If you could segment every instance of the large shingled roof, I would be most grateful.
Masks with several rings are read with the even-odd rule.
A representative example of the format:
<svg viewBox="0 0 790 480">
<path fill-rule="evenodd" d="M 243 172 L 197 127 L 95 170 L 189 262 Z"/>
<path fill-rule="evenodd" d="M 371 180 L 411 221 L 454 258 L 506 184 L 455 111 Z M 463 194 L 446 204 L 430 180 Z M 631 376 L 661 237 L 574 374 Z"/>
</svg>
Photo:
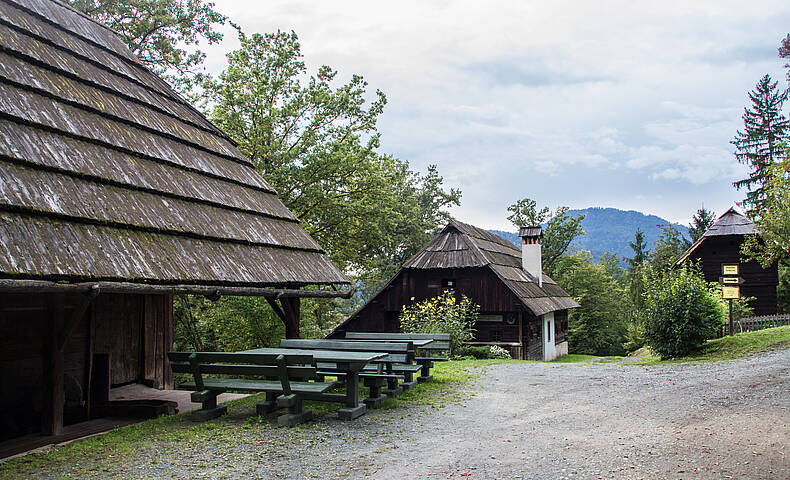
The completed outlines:
<svg viewBox="0 0 790 480">
<path fill-rule="evenodd" d="M 230 139 L 178 95 L 165 82 L 144 67 L 113 32 L 62 4 L 51 0 L 0 0 L 0 278 L 82 281 L 102 280 L 160 284 L 299 287 L 310 284 L 341 284 L 349 282 L 314 241 Z"/>
<path fill-rule="evenodd" d="M 719 236 L 738 235 L 748 235 L 758 233 L 754 223 L 746 217 L 739 213 L 734 208 L 730 208 L 716 220 L 712 226 L 706 230 L 702 236 L 677 260 L 676 265 L 680 265 L 695 251 L 702 245 L 707 238 Z"/>
<path fill-rule="evenodd" d="M 429 269 L 489 267 L 535 316 L 539 316 L 549 312 L 579 307 L 580 305 L 552 279 L 544 273 L 542 287 L 538 286 L 537 279 L 523 270 L 520 250 L 506 240 L 488 231 L 452 219 L 441 232 L 419 252 L 403 265 L 403 269 Z"/>
</svg>

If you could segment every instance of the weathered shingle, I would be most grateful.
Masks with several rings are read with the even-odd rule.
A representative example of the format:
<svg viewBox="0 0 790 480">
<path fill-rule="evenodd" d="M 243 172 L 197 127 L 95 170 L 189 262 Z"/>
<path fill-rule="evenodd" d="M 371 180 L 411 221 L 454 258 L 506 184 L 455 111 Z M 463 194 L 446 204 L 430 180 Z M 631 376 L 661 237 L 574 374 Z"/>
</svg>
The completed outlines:
<svg viewBox="0 0 790 480">
<path fill-rule="evenodd" d="M 742 215 L 733 208 L 730 208 L 716 220 L 712 226 L 706 230 L 700 238 L 677 260 L 675 265 L 679 265 L 686 261 L 694 251 L 696 251 L 704 242 L 707 238 L 719 236 L 738 235 L 749 235 L 758 233 L 754 223 L 746 217 Z"/>
<path fill-rule="evenodd" d="M 578 303 L 553 280 L 544 273 L 542 287 L 538 285 L 537 280 L 522 269 L 521 252 L 506 240 L 490 232 L 458 221 L 453 219 L 440 233 L 419 252 L 404 264 L 403 269 L 435 269 L 481 267 L 489 267 L 534 315 L 539 316 L 549 312 L 579 307 Z"/>
<path fill-rule="evenodd" d="M 137 60 L 113 32 L 54 0 L 0 0 L 0 277 L 75 281 L 105 280 L 176 284 L 256 286 L 292 286 L 347 283 L 347 279 L 331 262 L 232 141 Z"/>
</svg>

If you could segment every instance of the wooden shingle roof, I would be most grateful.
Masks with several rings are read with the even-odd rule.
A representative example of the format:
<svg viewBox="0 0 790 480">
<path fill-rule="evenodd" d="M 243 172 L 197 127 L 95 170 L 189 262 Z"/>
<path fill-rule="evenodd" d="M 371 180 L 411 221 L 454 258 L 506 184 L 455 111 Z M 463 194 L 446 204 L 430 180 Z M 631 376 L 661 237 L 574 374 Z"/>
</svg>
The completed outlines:
<svg viewBox="0 0 790 480">
<path fill-rule="evenodd" d="M 333 264 L 230 139 L 137 60 L 115 33 L 54 0 L 0 0 L 0 278 L 78 281 L 99 280 L 167 284 L 223 285 L 259 287 L 349 283 Z"/>
<path fill-rule="evenodd" d="M 719 236 L 742 235 L 748 235 L 758 233 L 754 223 L 746 217 L 739 213 L 734 208 L 730 208 L 716 220 L 712 226 L 706 230 L 702 236 L 677 260 L 676 265 L 682 264 L 695 251 L 702 245 L 707 238 Z"/>
<path fill-rule="evenodd" d="M 552 279 L 544 273 L 542 287 L 538 285 L 537 280 L 522 268 L 521 251 L 505 239 L 485 230 L 452 219 L 441 232 L 419 252 L 403 265 L 403 269 L 429 269 L 489 267 L 535 316 L 539 316 L 549 312 L 579 307 L 580 305 Z"/>
</svg>

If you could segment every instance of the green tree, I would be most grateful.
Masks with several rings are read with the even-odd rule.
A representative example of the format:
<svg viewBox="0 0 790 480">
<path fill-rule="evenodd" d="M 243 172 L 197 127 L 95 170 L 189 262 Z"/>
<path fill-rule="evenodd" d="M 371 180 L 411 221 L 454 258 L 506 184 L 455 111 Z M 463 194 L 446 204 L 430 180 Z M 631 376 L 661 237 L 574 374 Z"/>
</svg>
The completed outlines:
<svg viewBox="0 0 790 480">
<path fill-rule="evenodd" d="M 188 88 L 199 76 L 206 55 L 196 47 L 202 40 L 210 44 L 218 43 L 224 37 L 216 28 L 226 22 L 226 17 L 214 10 L 214 4 L 200 0 L 66 0 L 70 5 L 118 33 L 141 62 L 156 73 L 163 76 L 178 88 Z"/>
<path fill-rule="evenodd" d="M 585 215 L 579 214 L 574 217 L 567 215 L 568 207 L 558 207 L 552 215 L 548 206 L 538 210 L 536 202 L 528 198 L 523 198 L 507 208 L 512 213 L 508 218 L 516 227 L 533 226 L 545 224 L 542 242 L 542 268 L 548 275 L 553 277 L 557 274 L 556 263 L 567 250 L 575 238 L 586 234 L 581 225 Z"/>
<path fill-rule="evenodd" d="M 644 346 L 644 336 L 641 324 L 638 320 L 638 310 L 642 308 L 643 288 L 644 283 L 643 280 L 644 270 L 647 264 L 649 257 L 649 253 L 645 239 L 644 233 L 640 228 L 635 233 L 634 241 L 629 243 L 629 245 L 633 252 L 633 257 L 628 259 L 628 272 L 627 270 L 629 300 L 634 307 L 631 312 L 628 319 L 627 340 L 624 346 L 627 351 L 634 351 Z"/>
<path fill-rule="evenodd" d="M 445 190 L 435 166 L 424 177 L 409 170 L 408 163 L 378 152 L 379 140 L 376 124 L 386 102 L 386 96 L 379 90 L 369 96 L 367 83 L 360 75 L 352 75 L 348 83 L 335 86 L 336 71 L 327 66 L 320 67 L 315 75 L 308 77 L 297 36 L 293 31 L 268 34 L 240 35 L 241 48 L 228 54 L 228 66 L 217 79 L 205 83 L 206 92 L 212 106 L 211 119 L 238 142 L 239 147 L 278 193 L 285 205 L 300 219 L 305 230 L 327 250 L 333 261 L 348 272 L 371 272 L 373 283 L 391 270 L 391 265 L 423 245 L 431 233 L 448 219 L 447 207 L 460 204 L 460 192 L 455 189 Z"/>
<path fill-rule="evenodd" d="M 692 221 L 689 225 L 689 234 L 691 238 L 691 242 L 694 243 L 715 223 L 715 213 L 704 208 L 704 205 L 702 208 L 697 210 L 696 214 L 692 217 Z"/>
<path fill-rule="evenodd" d="M 767 170 L 768 179 L 764 188 L 765 196 L 762 207 L 753 218 L 760 235 L 748 235 L 742 247 L 742 251 L 747 258 L 759 261 L 763 267 L 769 267 L 779 262 L 786 263 L 790 258 L 790 158 L 781 163 L 772 165 Z"/>
<path fill-rule="evenodd" d="M 630 247 L 634 253 L 634 256 L 628 260 L 629 268 L 634 269 L 642 265 L 647 259 L 649 254 L 646 243 L 643 230 L 639 229 L 639 227 L 635 233 L 635 237 L 633 242 L 629 242 Z"/>
<path fill-rule="evenodd" d="M 593 262 L 591 254 L 586 251 L 564 256 L 560 261 L 558 282 L 582 306 L 569 312 L 569 352 L 597 355 L 623 355 L 625 351 L 623 345 L 626 339 L 628 314 L 631 310 L 628 295 L 625 288 L 611 275 L 612 266 Z"/>
<path fill-rule="evenodd" d="M 759 234 L 747 236 L 742 246 L 742 253 L 746 258 L 759 261 L 763 267 L 768 267 L 778 264 L 779 284 L 777 288 L 777 304 L 780 312 L 786 313 L 790 312 L 790 158 L 781 163 L 771 167 L 766 188 L 766 197 L 761 210 L 752 216 Z"/>
<path fill-rule="evenodd" d="M 622 260 L 617 254 L 606 251 L 601 256 L 599 261 L 600 265 L 604 268 L 607 274 L 621 286 L 626 286 L 628 282 L 628 271 L 621 266 Z"/>
<path fill-rule="evenodd" d="M 650 257 L 650 264 L 656 271 L 663 272 L 668 272 L 684 252 L 691 246 L 689 241 L 685 239 L 675 225 L 671 224 L 661 225 L 662 231 L 661 235 L 654 245 L 653 251 Z"/>
<path fill-rule="evenodd" d="M 790 33 L 780 42 L 779 53 L 780 58 L 790 59 Z M 788 70 L 787 77 L 790 82 L 790 62 L 784 65 Z"/>
<path fill-rule="evenodd" d="M 529 198 L 524 198 L 509 206 L 507 210 L 512 213 L 506 218 L 517 227 L 537 226 L 546 222 L 551 216 L 550 209 L 547 207 L 538 210 L 536 201 Z"/>
<path fill-rule="evenodd" d="M 765 186 L 771 166 L 783 159 L 784 149 L 781 144 L 787 141 L 790 126 L 787 119 L 782 112 L 782 107 L 788 96 L 788 90 L 780 91 L 777 87 L 777 82 L 772 82 L 768 74 L 760 79 L 753 91 L 749 92 L 751 108 L 745 108 L 743 116 L 744 129 L 738 132 L 731 142 L 736 148 L 735 155 L 737 160 L 750 169 L 748 177 L 733 183 L 736 189 L 747 188 L 746 199 L 742 202 L 749 212 L 761 209 L 765 196 Z"/>
<path fill-rule="evenodd" d="M 644 308 L 639 312 L 647 344 L 663 358 L 671 358 L 690 354 L 704 344 L 706 340 L 713 338 L 724 322 L 726 314 L 723 304 L 720 300 L 717 286 L 709 286 L 704 280 L 699 265 L 687 265 L 667 272 L 652 269 L 645 275 Z"/>
</svg>

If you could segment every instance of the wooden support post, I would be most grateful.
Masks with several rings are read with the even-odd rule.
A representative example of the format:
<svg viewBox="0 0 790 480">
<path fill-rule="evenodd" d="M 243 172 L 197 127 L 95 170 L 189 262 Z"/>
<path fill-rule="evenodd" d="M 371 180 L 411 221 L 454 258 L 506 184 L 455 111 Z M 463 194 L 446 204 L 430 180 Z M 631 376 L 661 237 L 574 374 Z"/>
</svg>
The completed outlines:
<svg viewBox="0 0 790 480">
<path fill-rule="evenodd" d="M 270 305 L 277 316 L 284 322 L 286 331 L 286 338 L 300 338 L 300 299 L 297 297 L 281 297 L 279 305 L 275 298 L 266 297 L 267 301 Z"/>
<path fill-rule="evenodd" d="M 42 421 L 41 430 L 44 435 L 58 435 L 62 433 L 65 395 L 64 394 L 64 355 L 60 345 L 60 341 L 64 326 L 64 300 L 62 295 L 53 295 L 48 310 L 49 322 L 44 324 L 42 333 L 43 347 L 42 357 L 43 381 Z"/>
</svg>

